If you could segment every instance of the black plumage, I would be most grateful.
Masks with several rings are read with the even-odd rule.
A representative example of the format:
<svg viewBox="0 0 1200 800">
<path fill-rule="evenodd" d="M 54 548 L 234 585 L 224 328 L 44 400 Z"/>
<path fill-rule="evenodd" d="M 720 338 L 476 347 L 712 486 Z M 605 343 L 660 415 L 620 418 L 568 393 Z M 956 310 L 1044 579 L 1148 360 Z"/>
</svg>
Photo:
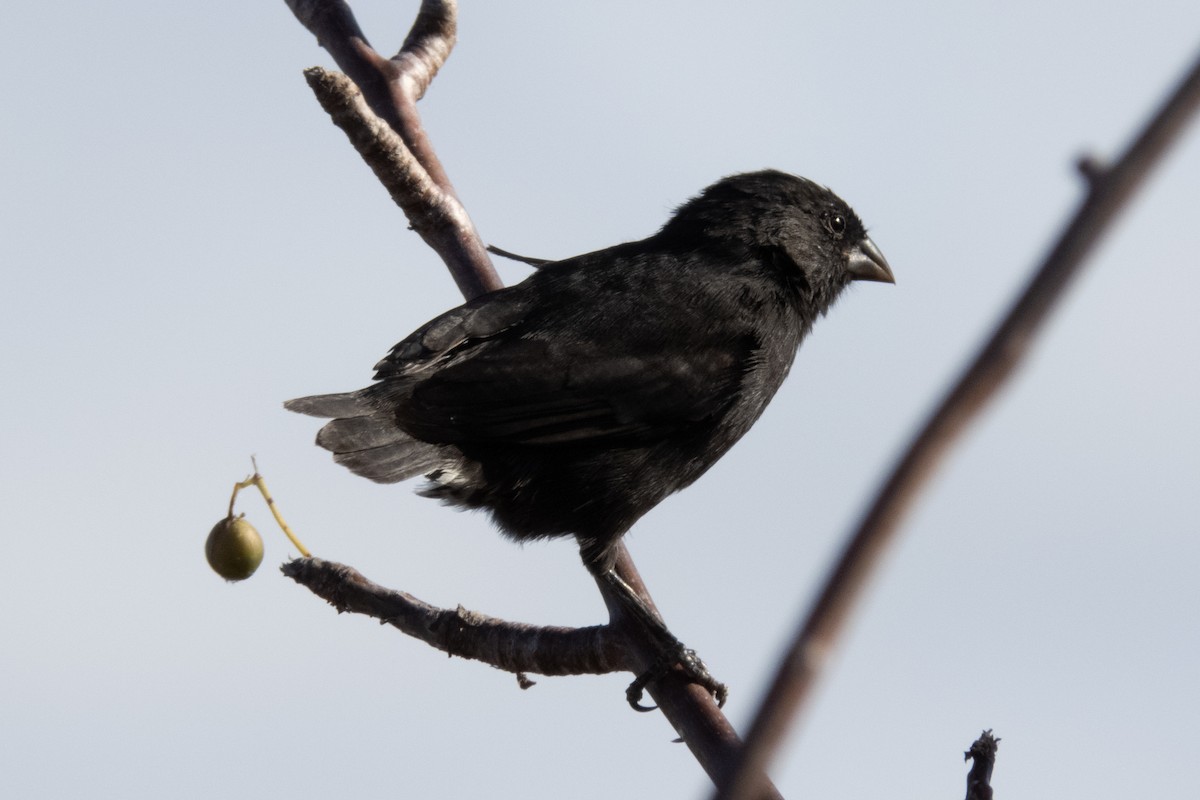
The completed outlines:
<svg viewBox="0 0 1200 800">
<path fill-rule="evenodd" d="M 356 473 L 381 482 L 395 482 L 424 474 L 430 479 L 420 492 L 458 507 L 488 509 L 503 532 L 517 540 L 575 535 L 591 570 L 602 572 L 611 567 L 611 547 L 641 516 L 668 495 L 694 482 L 751 427 L 785 378 L 804 336 L 852 280 L 893 281 L 890 269 L 850 207 L 829 190 L 810 181 L 774 170 L 725 177 L 682 206 L 660 231 L 646 239 L 543 265 L 522 283 L 477 298 L 434 319 L 400 342 L 376 367 L 376 383 L 358 391 L 296 399 L 285 404 L 293 411 L 334 419 L 321 429 L 316 442 Z"/>
</svg>

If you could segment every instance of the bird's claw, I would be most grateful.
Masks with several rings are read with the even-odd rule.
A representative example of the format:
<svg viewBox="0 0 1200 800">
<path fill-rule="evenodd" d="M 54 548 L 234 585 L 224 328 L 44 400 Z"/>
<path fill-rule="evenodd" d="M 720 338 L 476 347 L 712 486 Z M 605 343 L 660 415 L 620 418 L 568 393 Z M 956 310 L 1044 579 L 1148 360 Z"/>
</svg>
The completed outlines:
<svg viewBox="0 0 1200 800">
<path fill-rule="evenodd" d="M 716 702 L 719 708 L 723 708 L 727 700 L 728 694 L 728 688 L 725 684 L 718 681 L 709 671 L 706 665 L 692 649 L 683 648 L 680 660 L 686 675 L 690 680 L 706 689 Z"/>
<path fill-rule="evenodd" d="M 705 688 L 713 697 L 719 708 L 723 707 L 727 699 L 728 689 L 726 685 L 716 680 L 711 674 L 704 663 L 694 651 L 679 644 L 673 651 L 665 653 L 652 667 L 637 677 L 626 690 L 626 697 L 629 704 L 636 711 L 643 712 L 654 711 L 658 706 L 646 706 L 641 703 L 645 687 L 667 675 L 675 665 L 679 665 L 684 676 L 689 680 Z"/>
<path fill-rule="evenodd" d="M 645 687 L 651 682 L 665 675 L 665 670 L 659 675 L 657 670 L 653 669 L 641 674 L 630 684 L 626 691 L 627 701 L 633 710 L 640 712 L 649 712 L 655 710 L 657 706 L 648 706 L 641 703 Z"/>
</svg>

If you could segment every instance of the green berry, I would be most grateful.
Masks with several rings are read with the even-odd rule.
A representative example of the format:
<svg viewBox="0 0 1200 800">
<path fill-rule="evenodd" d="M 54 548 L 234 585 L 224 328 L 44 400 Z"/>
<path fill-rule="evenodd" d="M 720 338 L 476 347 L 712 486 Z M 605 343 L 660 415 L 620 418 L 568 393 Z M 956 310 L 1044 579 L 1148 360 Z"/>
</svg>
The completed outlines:
<svg viewBox="0 0 1200 800">
<path fill-rule="evenodd" d="M 205 549 L 207 559 L 212 569 L 222 577 L 230 581 L 240 581 L 252 576 L 261 563 L 264 555 L 264 547 L 262 538 L 254 527 L 242 517 L 225 517 L 213 527 L 207 539 Z"/>
</svg>

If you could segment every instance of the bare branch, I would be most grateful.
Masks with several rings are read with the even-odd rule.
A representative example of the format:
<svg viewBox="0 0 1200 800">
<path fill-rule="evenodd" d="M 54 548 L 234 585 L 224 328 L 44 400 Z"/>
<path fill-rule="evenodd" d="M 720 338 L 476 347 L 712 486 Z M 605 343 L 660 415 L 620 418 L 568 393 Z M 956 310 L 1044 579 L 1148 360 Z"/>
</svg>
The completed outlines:
<svg viewBox="0 0 1200 800">
<path fill-rule="evenodd" d="M 992 729 L 982 731 L 981 735 L 964 754 L 964 760 L 974 760 L 966 780 L 967 786 L 965 800 L 993 800 L 993 789 L 990 783 L 1000 739 L 992 734 Z"/>
<path fill-rule="evenodd" d="M 412 84 L 409 94 L 415 101 L 421 99 L 438 71 L 448 58 L 455 44 L 457 31 L 456 23 L 457 3 L 453 0 L 430 2 L 426 0 L 422 5 L 411 29 L 400 51 L 391 60 L 398 66 L 400 74 Z"/>
<path fill-rule="evenodd" d="M 346 76 L 313 66 L 304 73 L 315 95 L 334 123 L 345 132 L 356 149 L 406 215 L 412 228 L 446 263 L 464 296 L 471 297 L 500 287 L 499 279 L 492 268 L 484 248 L 465 210 L 454 195 L 442 190 L 392 128 L 369 108 L 359 90 Z M 486 272 L 480 269 L 480 263 L 486 265 Z"/>
<path fill-rule="evenodd" d="M 408 594 L 375 584 L 350 567 L 316 558 L 302 558 L 281 565 L 283 573 L 333 605 L 338 611 L 368 615 L 451 655 L 481 661 L 503 670 L 516 673 L 531 672 L 546 675 L 606 674 L 630 669 L 627 655 L 629 648 L 623 636 L 608 626 L 573 628 L 531 625 L 500 620 L 459 607 L 452 609 L 437 608 Z"/>
<path fill-rule="evenodd" d="M 360 28 L 348 4 L 342 0 L 286 0 L 289 7 L 300 22 L 317 37 L 318 43 L 331 55 L 342 70 L 364 90 L 373 107 L 382 108 L 386 105 L 386 76 L 382 68 L 383 59 L 372 48 Z M 386 119 L 388 114 L 380 110 L 378 114 Z"/>
<path fill-rule="evenodd" d="M 300 558 L 281 565 L 282 572 L 343 612 L 367 615 L 448 654 L 483 662 L 504 671 L 555 676 L 645 671 L 653 655 L 648 648 L 630 640 L 626 628 L 616 624 L 578 628 L 530 625 L 497 619 L 459 607 L 455 609 L 437 608 L 406 593 L 377 585 L 349 566 L 316 558 Z M 733 764 L 742 743 L 707 691 L 676 672 L 646 688 L 649 694 L 715 783 Z M 780 798 L 774 787 L 767 787 L 762 797 Z"/>
<path fill-rule="evenodd" d="M 370 109 L 358 88 L 347 76 L 318 67 L 305 69 L 304 74 L 318 101 L 334 123 L 345 132 L 352 144 L 408 218 L 414 229 L 423 236 L 426 232 L 447 224 L 452 213 L 442 201 L 442 193 L 396 132 Z"/>
<path fill-rule="evenodd" d="M 350 79 L 347 83 L 316 67 L 305 73 L 319 101 L 344 131 L 408 217 L 413 228 L 443 259 L 463 294 L 470 298 L 502 286 L 480 237 L 447 176 L 420 121 L 416 104 L 449 54 L 455 40 L 455 3 L 449 0 L 425 0 L 402 50 L 390 60 L 379 55 L 366 40 L 349 6 L 341 0 L 287 0 L 294 14 L 316 37 Z"/>
<path fill-rule="evenodd" d="M 452 0 L 423 0 L 416 19 L 401 49 L 390 61 L 393 76 L 390 85 L 391 106 L 395 112 L 395 119 L 388 118 L 436 183 L 449 195 L 457 200 L 453 187 L 434 151 L 415 105 L 424 95 L 436 74 L 448 57 L 456 41 L 456 23 L 457 3 Z M 491 271 L 491 262 L 485 254 L 477 254 L 481 264 Z M 494 285 L 488 284 L 490 291 L 500 287 L 499 279 L 495 278 Z M 477 241 L 479 235 L 472 230 Z"/>
<path fill-rule="evenodd" d="M 1089 193 L 1025 290 L 979 354 L 932 414 L 892 472 L 848 543 L 785 657 L 751 727 L 737 772 L 716 795 L 720 800 L 751 798 L 757 783 L 811 689 L 866 582 L 917 495 L 949 449 L 998 392 L 1030 350 L 1038 333 L 1093 249 L 1200 106 L 1200 60 L 1125 153 L 1106 171 L 1089 159 Z"/>
</svg>

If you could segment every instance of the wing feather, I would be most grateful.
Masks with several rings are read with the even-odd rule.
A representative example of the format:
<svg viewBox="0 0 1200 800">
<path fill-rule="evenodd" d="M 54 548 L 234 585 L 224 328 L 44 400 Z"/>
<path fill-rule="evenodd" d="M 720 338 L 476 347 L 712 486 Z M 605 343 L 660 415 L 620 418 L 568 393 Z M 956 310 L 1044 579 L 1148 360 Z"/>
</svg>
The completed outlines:
<svg viewBox="0 0 1200 800">
<path fill-rule="evenodd" d="M 615 440 L 643 442 L 663 438 L 719 414 L 736 399 L 759 344 L 750 321 L 738 331 L 728 326 L 672 326 L 642 315 L 683 302 L 702 320 L 722 309 L 712 284 L 698 281 L 688 284 L 689 297 L 665 297 L 662 283 L 654 279 L 657 269 L 678 268 L 670 259 L 660 266 L 628 268 L 621 258 L 629 245 L 571 260 L 596 263 L 587 269 L 574 269 L 569 261 L 546 266 L 524 283 L 480 297 L 433 320 L 396 345 L 376 367 L 378 383 L 367 390 L 376 409 L 394 409 L 399 427 L 426 442 L 558 445 Z"/>
<path fill-rule="evenodd" d="M 566 345 L 539 340 L 516 340 L 490 348 L 483 345 L 417 384 L 399 416 L 407 429 L 424 440 L 451 443 L 484 442 L 552 445 L 609 439 L 651 440 L 664 437 L 714 416 L 735 399 L 740 385 L 739 354 L 726 348 L 690 348 L 685 352 L 662 352 L 636 356 L 607 354 L 596 346 Z"/>
</svg>

